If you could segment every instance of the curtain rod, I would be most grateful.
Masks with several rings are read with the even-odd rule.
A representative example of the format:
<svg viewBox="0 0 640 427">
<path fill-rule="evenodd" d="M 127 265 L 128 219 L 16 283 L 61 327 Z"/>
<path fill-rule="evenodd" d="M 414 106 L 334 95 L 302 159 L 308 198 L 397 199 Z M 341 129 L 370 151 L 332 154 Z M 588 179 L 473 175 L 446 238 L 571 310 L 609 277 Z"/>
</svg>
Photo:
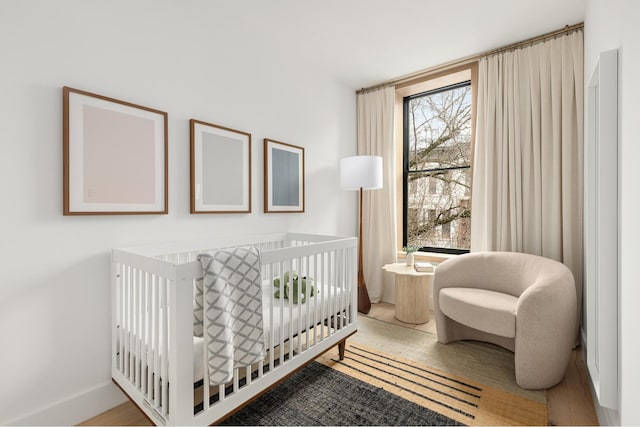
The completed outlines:
<svg viewBox="0 0 640 427">
<path fill-rule="evenodd" d="M 490 56 L 507 51 L 513 50 L 545 41 L 583 29 L 584 23 L 582 22 L 571 26 L 567 25 L 564 28 L 547 33 L 494 49 L 470 56 L 416 72 L 391 80 L 357 90 L 355 94 L 360 94 L 370 92 L 384 87 L 393 86 L 433 74 L 462 66 L 478 61 L 482 58 Z"/>
<path fill-rule="evenodd" d="M 479 57 L 488 57 L 500 53 L 532 45 L 556 38 L 560 36 L 567 35 L 575 31 L 583 30 L 584 23 L 579 23 L 571 26 L 567 25 L 562 29 L 551 32 L 538 36 L 521 41 L 499 48 L 482 53 Z"/>
<path fill-rule="evenodd" d="M 428 75 L 433 74 L 451 69 L 460 67 L 475 62 L 480 59 L 480 55 L 474 55 L 433 67 L 403 76 L 393 80 L 388 81 L 364 88 L 356 91 L 356 94 L 360 94 L 370 92 L 384 87 L 393 86 Z"/>
</svg>

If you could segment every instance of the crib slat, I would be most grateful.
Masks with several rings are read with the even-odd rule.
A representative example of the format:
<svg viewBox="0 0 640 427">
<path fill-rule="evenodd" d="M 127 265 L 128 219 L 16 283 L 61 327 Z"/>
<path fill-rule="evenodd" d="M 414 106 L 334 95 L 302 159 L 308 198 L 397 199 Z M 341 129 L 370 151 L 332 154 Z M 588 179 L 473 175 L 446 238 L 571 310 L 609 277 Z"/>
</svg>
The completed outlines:
<svg viewBox="0 0 640 427">
<path fill-rule="evenodd" d="M 343 311 L 346 307 L 346 299 L 347 297 L 346 292 L 347 270 L 348 266 L 346 262 L 348 250 L 344 249 L 341 252 L 341 264 L 340 289 L 341 294 L 340 305 L 340 311 L 342 315 L 342 327 L 346 326 L 347 322 L 346 313 Z"/>
<path fill-rule="evenodd" d="M 336 313 L 338 306 L 336 299 L 337 299 L 337 291 L 336 286 L 338 278 L 338 270 L 337 266 L 338 256 L 337 251 L 332 251 L 333 258 L 332 269 L 332 284 L 331 288 L 332 295 L 330 299 L 331 301 L 331 311 L 332 329 L 332 333 L 336 333 L 336 331 L 338 324 Z"/>
<path fill-rule="evenodd" d="M 348 289 L 349 275 L 350 273 L 348 261 L 349 261 L 350 250 L 345 248 L 344 252 L 343 271 L 342 288 L 343 298 L 342 309 L 344 313 L 344 326 L 346 326 L 350 323 L 349 321 L 348 306 L 349 296 Z"/>
<path fill-rule="evenodd" d="M 320 315 L 321 313 L 320 319 L 321 323 L 320 328 L 320 341 L 324 340 L 325 330 L 325 323 L 322 319 L 326 319 L 325 314 L 325 292 L 326 294 L 325 287 L 326 282 L 325 269 L 325 252 L 320 253 L 320 272 L 321 282 L 323 285 L 323 289 L 320 295 L 320 301 L 321 305 L 320 310 Z"/>
<path fill-rule="evenodd" d="M 119 318 L 119 329 L 118 334 L 119 338 L 118 343 L 118 356 L 119 360 L 118 367 L 119 371 L 124 374 L 124 368 L 123 364 L 124 358 L 124 351 L 125 329 L 126 325 L 125 318 L 125 311 L 124 307 L 126 307 L 125 302 L 124 281 L 124 264 L 118 264 L 118 278 L 117 285 L 118 293 L 117 297 L 120 304 L 118 312 Z"/>
<path fill-rule="evenodd" d="M 209 383 L 208 376 L 204 376 L 203 381 L 203 411 L 206 411 L 205 412 L 209 409 L 210 405 L 210 387 Z"/>
<path fill-rule="evenodd" d="M 332 306 L 332 285 L 331 287 L 333 276 L 333 252 L 329 251 L 327 254 L 327 282 L 328 286 L 327 291 L 327 307 L 326 305 L 327 312 L 326 316 L 327 322 L 327 338 L 331 336 L 332 332 L 331 318 L 333 309 Z"/>
<path fill-rule="evenodd" d="M 124 376 L 127 377 L 128 375 L 128 355 L 129 333 L 129 327 L 128 320 L 129 316 L 128 301 L 128 288 L 129 284 L 127 279 L 128 265 L 123 268 L 122 282 L 123 298 L 123 336 L 123 356 L 122 371 Z"/>
<path fill-rule="evenodd" d="M 352 270 L 350 289 L 350 312 L 354 323 L 357 319 L 357 264 L 358 253 L 356 248 L 352 248 L 350 265 L 352 265 L 353 272 Z"/>
<path fill-rule="evenodd" d="M 280 289 L 281 292 L 279 300 L 280 310 L 279 335 L 280 346 L 279 357 L 279 361 L 281 367 L 284 360 L 284 329 L 284 287 L 285 285 L 283 269 L 283 262 L 281 261 L 279 265 Z"/>
<path fill-rule="evenodd" d="M 154 366 L 154 385 L 153 389 L 154 405 L 158 409 L 160 406 L 160 356 L 159 352 L 160 346 L 160 285 L 161 285 L 159 277 L 154 275 L 153 281 L 154 287 L 154 342 L 153 346 Z"/>
<path fill-rule="evenodd" d="M 135 385 L 136 365 L 136 347 L 137 335 L 135 317 L 136 319 L 135 304 L 135 294 L 136 290 L 135 283 L 136 269 L 131 266 L 129 279 L 130 281 L 130 302 L 129 300 L 130 308 L 130 337 L 129 360 L 130 365 L 129 370 L 130 375 L 129 377 L 131 382 Z"/>
<path fill-rule="evenodd" d="M 339 264 L 338 251 L 332 251 L 333 257 L 332 277 L 331 282 L 332 286 L 331 287 L 332 296 L 331 299 L 332 305 L 331 318 L 332 330 L 332 334 L 336 334 L 339 324 L 336 313 L 337 313 L 339 307 L 338 300 L 338 292 L 337 288 L 338 280 Z"/>
<path fill-rule="evenodd" d="M 239 368 L 234 368 L 233 375 L 233 393 L 235 393 L 238 391 L 239 387 Z"/>
<path fill-rule="evenodd" d="M 319 281 L 320 278 L 318 268 L 318 255 L 314 253 L 313 258 L 314 275 L 316 282 L 318 292 L 315 296 L 313 302 L 314 306 L 313 315 L 313 323 L 314 327 L 313 340 L 313 345 L 316 345 L 318 340 L 318 321 L 319 323 L 318 314 L 318 301 L 320 297 L 321 299 L 320 293 L 323 293 L 321 290 L 322 286 L 322 282 Z"/>
<path fill-rule="evenodd" d="M 147 317 L 147 285 L 148 273 L 144 272 L 141 276 L 142 283 L 141 284 L 141 310 L 140 308 L 141 316 L 141 340 L 142 344 L 141 353 L 141 377 L 140 381 L 141 391 L 144 395 L 146 391 L 147 385 L 146 376 L 148 371 L 147 366 L 147 325 L 146 321 Z"/>
<path fill-rule="evenodd" d="M 152 401 L 153 399 L 153 383 L 154 361 L 154 343 L 153 339 L 154 323 L 154 302 L 153 298 L 154 290 L 154 275 L 150 273 L 147 277 L 148 290 L 147 291 L 147 315 L 149 320 L 147 341 L 148 343 L 148 347 L 145 352 L 147 359 L 146 368 L 147 374 L 146 381 L 147 379 L 146 396 L 147 400 Z"/>
<path fill-rule="evenodd" d="M 138 270 L 137 291 L 138 306 L 137 315 L 137 328 L 139 332 L 137 342 L 138 349 L 136 358 L 137 358 L 136 366 L 138 371 L 136 379 L 138 388 L 142 388 L 142 373 L 144 366 L 142 362 L 142 355 L 144 350 L 143 325 L 144 310 L 143 305 L 143 274 L 142 270 Z"/>
<path fill-rule="evenodd" d="M 141 355 L 141 321 L 140 317 L 142 312 L 141 305 L 141 279 L 140 281 L 141 273 L 140 269 L 134 269 L 134 295 L 135 303 L 134 307 L 135 319 L 135 352 L 134 356 L 135 364 L 135 384 L 138 389 L 140 387 Z"/>
<path fill-rule="evenodd" d="M 205 337 L 207 327 L 206 320 L 206 313 L 203 312 L 203 339 L 202 352 L 203 374 L 203 410 L 206 411 L 210 408 L 210 391 L 211 393 L 209 374 L 210 376 L 209 370 L 207 348 L 207 343 Z"/>
<path fill-rule="evenodd" d="M 168 413 L 169 408 L 168 401 L 168 359 L 169 351 L 168 344 L 169 340 L 168 333 L 168 303 L 167 298 L 168 286 L 168 282 L 166 278 L 161 278 L 160 280 L 162 324 L 161 331 L 162 329 L 161 341 L 162 341 L 161 364 L 162 400 L 161 404 L 162 408 L 162 414 L 166 416 Z"/>
<path fill-rule="evenodd" d="M 207 350 L 206 341 L 205 341 L 202 348 L 203 374 L 203 410 L 208 410 L 210 405 L 210 388 L 209 369 L 207 357 Z M 205 331 L 203 334 L 207 333 Z M 204 341 L 204 334 L 203 339 Z"/>
<path fill-rule="evenodd" d="M 130 368 L 131 372 L 131 382 L 137 386 L 136 382 L 138 357 L 137 359 L 138 340 L 139 336 L 137 328 L 137 268 L 132 267 L 131 272 L 131 312 L 132 316 L 131 332 L 132 341 L 130 354 L 132 363 Z"/>
<path fill-rule="evenodd" d="M 356 322 L 357 316 L 357 255 L 357 249 L 353 248 L 351 250 L 350 261 L 351 271 L 349 284 L 350 304 L 350 319 L 352 319 L 352 322 Z"/>
<path fill-rule="evenodd" d="M 302 315 L 302 278 L 304 274 L 304 270 L 301 262 L 301 258 L 297 258 L 298 270 L 300 272 L 298 277 L 297 298 L 298 303 L 296 308 L 298 313 L 297 318 L 297 323 L 295 331 L 297 335 L 297 349 L 298 353 L 302 353 L 302 348 L 301 344 L 302 338 L 300 333 L 301 329 Z"/>
<path fill-rule="evenodd" d="M 130 298 L 130 267 L 127 265 L 124 278 L 126 284 L 125 297 L 125 309 L 126 313 L 125 326 L 126 333 L 125 342 L 124 366 L 125 368 L 124 375 L 129 379 L 130 371 L 130 354 L 131 332 L 131 321 Z"/>
<path fill-rule="evenodd" d="M 293 356 L 293 307 L 293 270 L 294 266 L 292 261 L 288 261 L 289 280 L 290 292 L 289 296 L 291 297 L 287 299 L 288 313 L 288 326 L 287 337 L 289 345 L 288 344 L 289 361 Z"/>
<path fill-rule="evenodd" d="M 341 281 L 341 290 L 343 298 L 341 304 L 341 311 L 343 314 L 343 320 L 344 318 L 343 326 L 347 326 L 350 322 L 349 321 L 348 305 L 349 297 L 348 288 L 349 276 L 349 272 L 350 274 L 348 261 L 349 261 L 350 250 L 347 247 L 343 252 L 343 273 Z"/>
<path fill-rule="evenodd" d="M 327 265 L 327 269 L 325 273 L 326 274 L 327 292 L 326 301 L 327 299 L 326 308 L 326 312 L 325 317 L 327 326 L 326 333 L 327 331 L 326 338 L 330 337 L 331 333 L 331 324 L 330 322 L 332 309 L 331 304 L 331 298 L 332 294 L 331 290 L 332 268 L 332 252 L 326 252 Z"/>
<path fill-rule="evenodd" d="M 310 257 L 308 255 L 305 259 L 307 266 L 307 289 L 305 297 L 307 303 L 305 306 L 307 311 L 304 317 L 305 326 L 307 331 L 306 336 L 306 345 L 309 349 L 311 342 L 310 343 L 311 336 L 311 328 L 314 327 L 313 330 L 315 333 L 315 324 L 311 318 L 311 304 L 313 303 L 311 299 L 311 286 L 315 286 L 311 281 L 312 276 L 311 265 Z M 315 293 L 314 296 L 315 299 Z"/>
<path fill-rule="evenodd" d="M 341 311 L 344 315 L 343 318 L 343 326 L 345 326 L 349 323 L 347 309 L 346 311 L 348 300 L 347 289 L 347 285 L 349 270 L 348 272 L 349 267 L 348 262 L 349 250 L 345 249 L 343 252 L 343 272 L 341 280 L 341 288 L 342 296 L 341 307 Z"/>
<path fill-rule="evenodd" d="M 128 272 L 129 292 L 129 342 L 128 363 L 129 377 L 130 381 L 135 382 L 135 317 L 134 294 L 135 296 L 134 275 L 134 268 L 130 267 Z"/>
<path fill-rule="evenodd" d="M 336 277 L 334 290 L 335 292 L 335 313 L 336 329 L 342 329 L 342 318 L 341 311 L 342 307 L 341 300 L 342 295 L 340 291 L 341 289 L 342 263 L 342 254 L 341 250 L 336 250 Z"/>
<path fill-rule="evenodd" d="M 273 372 L 274 366 L 274 356 L 273 351 L 275 338 L 274 315 L 275 303 L 275 299 L 274 295 L 275 289 L 271 287 L 271 293 L 268 300 L 269 306 L 269 331 L 270 335 L 269 340 L 269 372 Z M 274 279 L 273 263 L 268 265 L 269 279 L 272 283 L 273 277 Z"/>
<path fill-rule="evenodd" d="M 343 306 L 342 301 L 344 296 L 342 292 L 342 286 L 344 273 L 343 268 L 343 257 L 344 255 L 342 249 L 341 249 L 337 251 L 338 253 L 338 259 L 336 289 L 336 297 L 337 312 L 339 316 L 338 329 L 342 329 L 344 320 L 344 318 L 342 315 L 342 310 Z"/>
</svg>

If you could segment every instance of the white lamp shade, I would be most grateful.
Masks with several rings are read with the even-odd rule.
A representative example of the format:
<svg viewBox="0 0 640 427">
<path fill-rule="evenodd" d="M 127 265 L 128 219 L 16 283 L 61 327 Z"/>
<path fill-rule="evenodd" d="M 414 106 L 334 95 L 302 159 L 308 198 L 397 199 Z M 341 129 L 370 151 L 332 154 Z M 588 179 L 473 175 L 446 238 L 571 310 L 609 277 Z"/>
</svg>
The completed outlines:
<svg viewBox="0 0 640 427">
<path fill-rule="evenodd" d="M 379 189 L 383 188 L 383 176 L 382 157 L 378 156 L 372 156 L 360 155 L 341 159 L 340 164 L 341 186 L 345 189 L 352 189 L 357 190 L 361 188 L 365 190 Z"/>
</svg>

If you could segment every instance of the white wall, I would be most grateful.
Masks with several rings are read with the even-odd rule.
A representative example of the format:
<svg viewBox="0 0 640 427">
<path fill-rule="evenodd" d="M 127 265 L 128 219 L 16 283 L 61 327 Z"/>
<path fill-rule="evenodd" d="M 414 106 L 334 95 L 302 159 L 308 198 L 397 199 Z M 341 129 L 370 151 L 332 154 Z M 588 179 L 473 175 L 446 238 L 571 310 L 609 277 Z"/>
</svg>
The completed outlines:
<svg viewBox="0 0 640 427">
<path fill-rule="evenodd" d="M 355 98 L 353 90 L 331 79 L 320 70 L 299 60 L 297 51 L 275 51 L 260 36 L 269 30 L 269 22 L 238 2 L 119 1 L 115 2 L 0 0 L 0 162 L 1 190 L 0 252 L 0 424 L 17 423 L 73 424 L 112 406 L 123 398 L 110 382 L 109 248 L 208 235 L 286 230 L 356 235 L 356 194 L 339 189 L 338 159 L 355 153 Z M 62 217 L 62 89 L 65 85 L 169 112 L 169 215 Z M 253 213 L 232 215 L 189 215 L 189 127 L 190 117 L 253 133 Z M 306 214 L 262 214 L 263 163 L 262 140 L 266 137 L 305 147 L 306 173 Z"/>
<path fill-rule="evenodd" d="M 620 284 L 619 321 L 620 360 L 619 369 L 620 404 L 617 412 L 599 408 L 600 422 L 612 425 L 640 425 L 640 413 L 637 390 L 640 385 L 640 342 L 637 331 L 640 323 L 640 311 L 636 308 L 640 297 L 637 269 L 638 242 L 640 242 L 640 222 L 637 214 L 640 210 L 640 200 L 637 185 L 640 180 L 640 169 L 636 166 L 640 155 L 637 121 L 640 116 L 640 83 L 637 78 L 640 73 L 640 27 L 637 22 L 640 12 L 640 2 L 633 0 L 589 0 L 586 7 L 585 30 L 585 79 L 588 83 L 600 52 L 612 49 L 619 49 L 619 147 L 620 200 L 619 267 Z"/>
</svg>

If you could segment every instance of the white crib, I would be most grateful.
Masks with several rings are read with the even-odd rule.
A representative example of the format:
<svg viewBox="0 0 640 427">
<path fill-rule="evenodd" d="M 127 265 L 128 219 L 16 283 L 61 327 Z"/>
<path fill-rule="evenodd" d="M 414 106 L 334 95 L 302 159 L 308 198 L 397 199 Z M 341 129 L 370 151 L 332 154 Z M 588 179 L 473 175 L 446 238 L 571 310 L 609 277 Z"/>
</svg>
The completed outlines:
<svg viewBox="0 0 640 427">
<path fill-rule="evenodd" d="M 112 379 L 157 425 L 206 425 L 216 422 L 245 405 L 275 384 L 335 345 L 343 352 L 345 339 L 357 330 L 357 296 L 356 239 L 303 234 L 280 233 L 257 236 L 215 238 L 205 242 L 177 243 L 112 250 Z M 263 362 L 246 368 L 235 369 L 234 379 L 226 385 L 211 386 L 203 378 L 207 377 L 207 360 L 202 339 L 193 336 L 193 313 L 194 283 L 204 275 L 197 257 L 200 252 L 252 244 L 260 249 L 262 262 L 264 328 L 268 355 Z M 291 271 L 313 279 L 319 292 L 304 303 L 293 304 L 292 299 L 273 298 L 273 279 L 277 277 L 284 283 L 284 274 Z"/>
</svg>

